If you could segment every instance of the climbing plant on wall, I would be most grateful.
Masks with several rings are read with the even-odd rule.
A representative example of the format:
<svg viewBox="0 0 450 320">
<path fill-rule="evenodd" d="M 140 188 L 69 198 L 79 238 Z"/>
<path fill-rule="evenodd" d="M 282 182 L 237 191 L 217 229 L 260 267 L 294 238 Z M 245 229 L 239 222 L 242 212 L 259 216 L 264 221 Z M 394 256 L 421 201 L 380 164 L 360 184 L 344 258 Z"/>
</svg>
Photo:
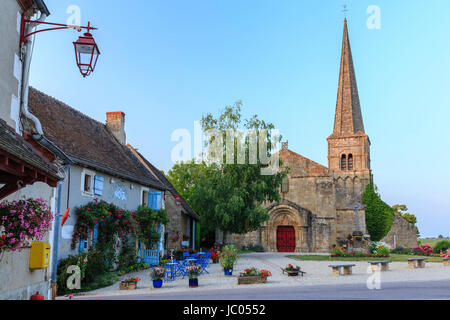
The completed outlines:
<svg viewBox="0 0 450 320">
<path fill-rule="evenodd" d="M 159 210 L 155 210 L 145 206 L 139 206 L 135 213 L 134 218 L 136 222 L 137 226 L 137 235 L 138 239 L 144 243 L 147 248 L 151 248 L 152 244 L 156 244 L 159 240 L 161 236 L 157 229 L 157 224 L 167 224 L 169 221 L 167 213 L 164 209 Z"/>
<path fill-rule="evenodd" d="M 83 206 L 76 208 L 75 212 L 77 216 L 77 220 L 72 239 L 72 249 L 75 249 L 77 243 L 82 239 L 87 239 L 97 225 L 98 231 L 98 236 L 95 247 L 98 251 L 104 252 L 106 260 L 110 263 L 114 262 L 116 258 L 115 254 L 116 248 L 120 247 L 120 242 L 116 242 L 117 237 L 124 244 L 127 240 L 128 236 L 136 233 L 136 223 L 133 217 L 134 213 L 121 209 L 115 205 L 96 199 Z"/>
<path fill-rule="evenodd" d="M 366 225 L 372 241 L 380 241 L 390 230 L 392 226 L 394 218 L 394 211 L 389 205 L 382 201 L 379 195 L 376 191 L 372 182 L 366 186 L 362 201 L 366 206 L 365 212 L 366 216 Z"/>
</svg>

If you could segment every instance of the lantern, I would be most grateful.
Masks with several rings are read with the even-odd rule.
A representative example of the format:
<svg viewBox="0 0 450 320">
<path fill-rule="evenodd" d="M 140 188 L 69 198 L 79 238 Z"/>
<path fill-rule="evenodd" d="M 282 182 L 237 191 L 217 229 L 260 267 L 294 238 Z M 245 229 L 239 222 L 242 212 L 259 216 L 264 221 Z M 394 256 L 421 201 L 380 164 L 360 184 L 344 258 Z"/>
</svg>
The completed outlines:
<svg viewBox="0 0 450 320">
<path fill-rule="evenodd" d="M 88 32 L 79 38 L 74 44 L 76 59 L 77 64 L 83 77 L 89 76 L 94 70 L 96 66 L 97 61 L 100 54 L 98 47 L 89 31 L 90 27 L 90 22 L 88 25 Z"/>
</svg>

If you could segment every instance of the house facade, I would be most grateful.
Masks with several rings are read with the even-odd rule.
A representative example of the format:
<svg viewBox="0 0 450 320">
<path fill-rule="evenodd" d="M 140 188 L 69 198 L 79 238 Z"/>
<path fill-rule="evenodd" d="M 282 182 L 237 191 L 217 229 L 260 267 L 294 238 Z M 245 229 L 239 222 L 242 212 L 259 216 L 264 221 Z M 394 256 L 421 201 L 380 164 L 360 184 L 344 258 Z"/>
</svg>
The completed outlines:
<svg viewBox="0 0 450 320">
<path fill-rule="evenodd" d="M 61 191 L 61 213 L 69 209 L 69 216 L 61 230 L 58 249 L 58 260 L 71 255 L 77 255 L 88 250 L 94 240 L 92 233 L 88 239 L 83 239 L 75 249 L 71 248 L 73 230 L 77 220 L 75 209 L 97 199 L 105 201 L 116 205 L 122 209 L 134 211 L 141 205 L 149 206 L 156 210 L 164 209 L 165 204 L 163 195 L 167 187 L 152 176 L 133 154 L 126 145 L 125 116 L 124 112 L 108 112 L 106 123 L 98 122 L 65 104 L 33 88 L 30 88 L 30 111 L 40 119 L 46 136 L 53 143 L 70 159 L 70 163 L 66 168 L 66 176 Z M 160 242 L 158 250 L 163 250 L 162 240 Z"/>
<path fill-rule="evenodd" d="M 31 57 L 31 42 L 26 45 L 20 46 L 20 39 L 22 15 L 30 19 L 34 15 L 43 18 L 50 14 L 43 0 L 3 0 L 0 4 L 0 38 L 2 42 L 0 53 L 0 191 L 0 199 L 11 201 L 31 198 L 44 200 L 53 212 L 56 210 L 55 201 L 57 182 L 64 178 L 64 173 L 60 170 L 62 161 L 59 152 L 36 129 L 40 124 L 38 119 L 31 117 L 28 111 L 26 93 L 28 89 L 28 81 L 27 62 Z M 45 298 L 49 298 L 50 288 L 50 268 L 45 268 L 33 270 L 29 269 L 30 255 L 30 247 L 24 247 L 18 251 L 0 250 L 0 299 L 29 299 L 31 295 L 39 291 Z M 52 244 L 52 231 L 44 236 L 43 242 Z M 4 229 L 0 224 L 0 235 L 4 235 Z"/>
<path fill-rule="evenodd" d="M 187 204 L 185 200 L 177 191 L 161 171 L 151 164 L 146 158 L 130 145 L 128 147 L 154 177 L 168 188 L 164 195 L 165 207 L 170 221 L 166 226 L 164 234 L 164 247 L 165 251 L 170 253 L 171 250 L 179 250 L 183 248 L 188 248 L 199 249 L 196 244 L 199 233 L 199 221 L 200 219 L 196 212 Z"/>
</svg>

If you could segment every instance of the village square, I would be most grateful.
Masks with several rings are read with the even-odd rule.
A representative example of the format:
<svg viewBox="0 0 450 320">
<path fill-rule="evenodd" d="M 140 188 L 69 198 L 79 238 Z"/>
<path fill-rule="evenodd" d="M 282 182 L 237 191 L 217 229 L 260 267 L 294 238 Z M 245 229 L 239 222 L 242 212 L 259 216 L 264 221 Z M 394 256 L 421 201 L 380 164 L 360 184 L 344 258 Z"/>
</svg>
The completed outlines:
<svg viewBox="0 0 450 320">
<path fill-rule="evenodd" d="M 364 3 L 364 13 L 338 4 L 335 22 L 320 30 L 337 36 L 306 43 L 308 48 L 321 52 L 317 61 L 308 51 L 299 50 L 286 61 L 309 58 L 317 71 L 308 70 L 287 80 L 283 87 L 321 83 L 321 69 L 335 76 L 318 90 L 302 92 L 309 103 L 325 95 L 330 105 L 300 104 L 303 117 L 296 117 L 281 103 L 269 112 L 263 108 L 248 113 L 244 102 L 238 98 L 223 108 L 236 94 L 205 88 L 189 95 L 205 96 L 206 102 L 215 91 L 220 105 L 198 110 L 193 107 L 156 106 L 178 98 L 163 77 L 144 90 L 142 78 L 132 89 L 125 69 L 111 54 L 125 55 L 109 35 L 104 16 L 93 3 L 68 4 L 50 0 L 1 0 L 0 11 L 2 49 L 0 65 L 0 300 L 309 300 L 450 299 L 450 235 L 443 212 L 448 212 L 444 187 L 431 197 L 416 193 L 409 163 L 423 164 L 433 155 L 412 156 L 395 168 L 395 174 L 403 174 L 404 193 L 394 193 L 387 185 L 396 179 L 391 172 L 406 149 L 392 137 L 385 122 L 372 120 L 382 114 L 373 106 L 369 70 L 382 70 L 384 66 L 369 63 L 362 48 L 372 40 L 359 36 L 354 52 L 350 40 L 363 20 L 368 33 L 381 29 L 382 6 Z M 56 30 L 75 41 L 69 45 L 77 66 L 60 66 L 64 54 L 43 50 L 38 42 L 59 39 Z M 54 96 L 44 78 L 54 72 L 55 82 L 70 81 L 84 90 L 70 98 L 70 89 L 61 89 L 65 96 Z M 227 310 L 198 309 L 193 305 L 186 308 L 186 314 L 256 314 L 264 311 L 230 306 Z M 150 73 L 158 68 L 158 63 L 149 67 L 144 60 L 157 52 L 143 48 L 129 72 Z M 170 37 L 159 43 L 160 53 L 175 65 L 180 57 L 173 50 L 164 53 Z M 96 84 L 107 81 L 113 69 L 124 71 L 119 86 Z M 284 91 L 257 90 L 283 102 Z M 136 105 L 132 92 L 147 95 L 142 108 Z M 42 65 L 49 55 L 59 55 L 54 65 Z M 389 118 L 400 126 L 404 119 L 393 111 Z M 148 5 L 164 14 L 164 5 L 156 1 Z M 192 116 L 196 120 L 193 132 L 179 127 L 188 127 Z M 418 202 L 428 200 L 430 212 L 425 212 Z M 98 110 L 83 107 L 91 98 Z M 418 173 L 416 185 L 428 183 Z M 185 55 L 197 48 L 184 44 Z M 383 93 L 377 86 L 382 99 L 398 99 Z M 301 22 L 313 29 L 306 33 L 314 33 L 313 21 Z M 65 74 L 54 71 L 70 67 L 71 73 Z M 159 39 L 151 30 L 148 39 Z M 382 149 L 392 152 L 385 159 Z M 319 135 L 312 129 L 321 127 Z M 279 60 L 277 66 L 288 62 Z"/>
</svg>

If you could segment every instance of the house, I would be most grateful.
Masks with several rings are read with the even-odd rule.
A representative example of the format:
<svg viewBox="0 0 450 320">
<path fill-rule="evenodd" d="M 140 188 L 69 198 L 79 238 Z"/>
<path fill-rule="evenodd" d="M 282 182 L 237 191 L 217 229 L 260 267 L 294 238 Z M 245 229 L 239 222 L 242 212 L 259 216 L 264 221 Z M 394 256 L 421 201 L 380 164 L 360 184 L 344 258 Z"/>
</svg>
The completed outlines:
<svg viewBox="0 0 450 320">
<path fill-rule="evenodd" d="M 196 212 L 187 204 L 185 200 L 177 191 L 161 171 L 151 164 L 146 158 L 130 145 L 128 143 L 128 147 L 139 160 L 156 179 L 166 186 L 168 190 L 165 194 L 165 207 L 170 221 L 167 225 L 164 235 L 164 249 L 170 252 L 170 249 L 178 250 L 182 248 L 183 246 L 196 249 L 197 238 L 199 234 L 199 221 L 200 219 Z M 185 243 L 183 240 L 183 236 L 187 239 Z"/>
<path fill-rule="evenodd" d="M 69 217 L 62 228 L 58 251 L 58 260 L 71 255 L 76 255 L 81 251 L 87 251 L 94 241 L 92 233 L 88 239 L 84 239 L 76 249 L 71 248 L 73 230 L 77 220 L 75 209 L 96 199 L 115 204 L 122 209 L 134 211 L 141 205 L 146 205 L 158 210 L 165 206 L 163 196 L 168 187 L 153 176 L 126 145 L 125 116 L 123 112 L 107 112 L 106 124 L 95 120 L 78 111 L 62 102 L 35 89 L 30 87 L 29 103 L 31 112 L 40 119 L 46 137 L 60 149 L 69 158 L 71 163 L 67 171 L 67 176 L 63 183 L 61 192 L 62 212 L 69 208 Z M 160 243 L 160 249 L 164 246 Z"/>
<path fill-rule="evenodd" d="M 36 14 L 43 18 L 50 14 L 43 0 L 2 0 L 0 6 L 0 38 L 3 42 L 0 54 L 0 200 L 14 201 L 31 198 L 44 200 L 50 207 L 50 211 L 56 211 L 55 201 L 56 187 L 59 181 L 64 178 L 64 174 L 61 170 L 61 166 L 64 162 L 63 156 L 56 147 L 47 141 L 45 136 L 39 132 L 40 121 L 30 114 L 27 107 L 28 77 L 28 68 L 32 53 L 31 49 L 32 41 L 21 47 L 20 39 L 22 15 L 29 18 Z M 23 246 L 20 251 L 13 251 L 5 248 L 0 241 L 0 299 L 29 299 L 32 294 L 38 291 L 47 299 L 50 289 L 50 268 L 30 269 L 30 246 Z M 45 234 L 42 241 L 52 245 L 52 232 Z M 0 223 L 0 236 L 4 236 L 4 225 Z M 51 256 L 47 255 L 47 262 L 50 266 Z"/>
</svg>

